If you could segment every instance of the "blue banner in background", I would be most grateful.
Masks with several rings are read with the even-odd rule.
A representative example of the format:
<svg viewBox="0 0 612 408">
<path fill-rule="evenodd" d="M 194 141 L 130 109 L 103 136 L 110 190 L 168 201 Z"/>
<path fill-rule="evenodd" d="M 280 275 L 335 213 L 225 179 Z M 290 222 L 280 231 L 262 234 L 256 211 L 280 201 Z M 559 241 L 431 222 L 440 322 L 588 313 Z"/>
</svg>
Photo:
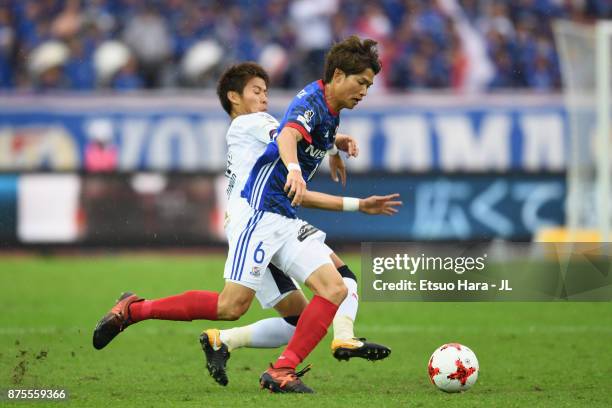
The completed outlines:
<svg viewBox="0 0 612 408">
<path fill-rule="evenodd" d="M 326 212 L 318 210 L 300 209 L 298 216 L 326 232 L 328 240 L 339 243 L 386 240 L 486 240 L 496 238 L 512 240 L 530 240 L 535 232 L 542 227 L 563 225 L 565 217 L 564 203 L 566 191 L 565 178 L 559 175 L 535 176 L 516 175 L 500 177 L 490 176 L 408 176 L 390 175 L 353 177 L 349 180 L 345 189 L 320 174 L 309 186 L 309 190 L 339 195 L 362 197 L 400 193 L 403 204 L 398 214 L 391 216 L 370 216 L 360 213 L 348 213 Z"/>
<path fill-rule="evenodd" d="M 140 174 L 84 175 L 49 174 L 0 175 L 0 245 L 48 243 L 69 243 L 91 245 L 168 245 L 173 246 L 219 244 L 224 243 L 223 221 L 225 181 L 223 176 Z M 560 175 L 537 175 L 515 174 L 503 176 L 481 175 L 417 175 L 373 173 L 369 175 L 350 175 L 346 189 L 331 181 L 328 174 L 319 174 L 309 186 L 310 190 L 345 196 L 362 197 L 400 193 L 404 204 L 395 216 L 372 216 L 360 213 L 299 209 L 298 216 L 327 233 L 327 240 L 331 245 L 367 241 L 485 240 L 493 239 L 528 240 L 541 228 L 563 224 L 566 189 L 565 178 Z M 48 191 L 54 191 L 53 196 L 46 196 Z"/>
<path fill-rule="evenodd" d="M 7 97 L 0 101 L 0 171 L 68 171 L 97 169 L 96 158 L 112 170 L 128 172 L 147 170 L 190 172 L 221 172 L 225 165 L 225 133 L 230 120 L 219 106 L 214 96 L 210 94 L 199 98 L 139 97 L 65 97 L 20 99 Z M 390 97 L 373 95 L 354 111 L 343 111 L 340 131 L 354 136 L 362 147 L 359 159 L 349 161 L 348 168 L 352 173 L 373 171 L 426 173 L 431 171 L 452 172 L 559 172 L 565 169 L 568 146 L 566 116 L 559 97 L 536 98 L 527 96 L 483 97 L 477 100 L 448 97 Z M 87 150 L 97 143 L 110 146 L 111 156 L 88 155 Z M 271 113 L 280 118 L 289 98 L 272 100 Z"/>
</svg>

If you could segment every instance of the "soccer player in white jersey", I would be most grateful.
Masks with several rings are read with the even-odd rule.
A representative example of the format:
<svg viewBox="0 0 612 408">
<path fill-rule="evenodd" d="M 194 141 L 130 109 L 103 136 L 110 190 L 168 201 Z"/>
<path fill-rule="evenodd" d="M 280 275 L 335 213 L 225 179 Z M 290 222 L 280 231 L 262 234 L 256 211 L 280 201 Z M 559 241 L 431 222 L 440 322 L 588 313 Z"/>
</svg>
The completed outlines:
<svg viewBox="0 0 612 408">
<path fill-rule="evenodd" d="M 109 312 L 100 319 L 94 331 L 93 344 L 96 349 L 101 349 L 105 347 L 121 332 L 131 325 L 144 320 L 155 319 L 181 321 L 188 321 L 200 319 L 213 320 L 235 320 L 245 313 L 255 296 L 256 290 L 228 279 L 223 289 L 220 293 L 202 290 L 192 290 L 173 296 L 151 300 L 146 300 L 130 292 L 124 293 Z M 346 204 L 367 213 L 374 212 L 389 214 L 395 212 L 394 207 L 400 203 L 393 201 L 394 195 L 384 197 L 373 197 L 363 200 L 348 200 L 348 203 L 340 197 L 336 197 L 325 204 L 323 208 L 334 209 L 342 209 Z M 295 236 L 291 242 L 295 244 L 300 238 L 311 239 L 316 236 L 317 240 L 324 238 L 324 234 L 304 223 L 298 227 L 305 227 L 301 237 Z M 347 290 L 339 275 L 334 268 L 334 273 L 338 276 L 335 289 L 326 293 L 335 295 L 339 304 L 346 295 Z M 263 269 L 251 268 L 248 273 L 265 277 L 265 266 L 262 262 Z M 249 254 L 252 258 L 259 259 L 262 248 L 252 248 Z M 321 202 L 321 196 L 313 193 L 312 198 L 314 203 Z M 330 250 L 326 248 L 327 254 L 327 262 L 332 265 L 329 255 Z M 232 264 L 230 259 L 228 265 Z"/>
<path fill-rule="evenodd" d="M 226 228 L 230 236 L 234 230 L 232 214 L 246 204 L 240 194 L 255 162 L 273 139 L 280 123 L 266 112 L 268 77 L 264 69 L 255 63 L 245 62 L 233 66 L 225 71 L 218 82 L 217 93 L 223 107 L 233 120 L 226 136 L 228 147 L 227 169 L 225 174 L 228 179 L 228 210 L 226 214 Z M 202 334 L 201 343 L 206 355 L 208 372 L 221 386 L 228 383 L 225 366 L 231 351 L 241 347 L 272 348 L 287 344 L 293 334 L 299 315 L 308 303 L 296 283 L 271 263 L 264 275 L 256 296 L 264 308 L 274 307 L 282 317 L 261 320 L 250 325 L 226 330 L 209 329 Z M 387 347 L 355 338 L 353 326 L 358 306 L 357 284 L 355 275 L 341 259 L 329 249 L 331 258 L 349 290 L 349 296 L 343 301 L 333 321 L 334 337 L 331 347 L 334 357 L 340 360 L 347 360 L 355 356 L 376 361 L 387 357 L 390 351 Z M 374 196 L 360 201 L 359 209 L 365 213 L 392 215 L 395 211 L 394 206 L 401 203 L 396 201 L 398 195 Z M 342 198 L 319 193 L 306 192 L 305 205 L 342 211 Z M 338 135 L 335 144 L 355 157 L 358 152 L 356 143 L 347 135 Z M 336 147 L 330 156 L 330 160 L 343 164 Z"/>
</svg>

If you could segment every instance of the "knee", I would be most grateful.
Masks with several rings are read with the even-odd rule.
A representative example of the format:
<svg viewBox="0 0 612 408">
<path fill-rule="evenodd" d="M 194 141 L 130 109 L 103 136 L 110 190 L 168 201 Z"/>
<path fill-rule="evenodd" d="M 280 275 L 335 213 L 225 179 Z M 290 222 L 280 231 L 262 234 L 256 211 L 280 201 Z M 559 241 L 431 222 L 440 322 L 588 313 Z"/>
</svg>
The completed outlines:
<svg viewBox="0 0 612 408">
<path fill-rule="evenodd" d="M 237 299 L 229 300 L 220 298 L 218 303 L 218 307 L 217 314 L 219 320 L 223 320 L 232 321 L 238 320 L 241 316 L 245 314 L 249 308 L 250 302 L 241 299 Z"/>
<path fill-rule="evenodd" d="M 239 306 L 234 305 L 234 306 L 228 308 L 226 312 L 225 320 L 232 321 L 238 320 L 240 317 L 246 313 L 246 308 Z"/>
<path fill-rule="evenodd" d="M 330 300 L 334 303 L 338 305 L 344 301 L 348 294 L 348 289 L 342 280 L 340 280 L 340 282 L 334 285 L 330 294 L 331 298 Z"/>
<path fill-rule="evenodd" d="M 245 306 L 242 304 L 226 304 L 224 305 L 219 305 L 218 312 L 218 318 L 221 320 L 233 321 L 238 320 L 241 316 L 245 314 L 249 306 Z"/>
<path fill-rule="evenodd" d="M 338 279 L 331 282 L 323 288 L 317 294 L 325 298 L 331 302 L 337 305 L 341 304 L 346 297 L 348 293 L 348 289 L 342 280 L 343 279 Z"/>
<path fill-rule="evenodd" d="M 322 297 L 337 305 L 339 305 L 347 297 L 348 290 L 343 279 L 336 269 L 330 264 L 323 267 L 314 272 L 306 281 L 306 285 L 317 295 Z"/>
</svg>

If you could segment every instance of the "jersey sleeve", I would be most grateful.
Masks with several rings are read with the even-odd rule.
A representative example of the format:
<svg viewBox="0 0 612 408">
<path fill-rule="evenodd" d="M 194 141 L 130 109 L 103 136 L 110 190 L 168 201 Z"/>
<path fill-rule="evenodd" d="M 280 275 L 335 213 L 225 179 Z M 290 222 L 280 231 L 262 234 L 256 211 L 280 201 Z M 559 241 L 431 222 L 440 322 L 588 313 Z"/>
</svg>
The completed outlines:
<svg viewBox="0 0 612 408">
<path fill-rule="evenodd" d="M 288 113 L 287 113 L 285 126 L 293 128 L 299 131 L 308 143 L 312 143 L 312 132 L 315 128 L 322 120 L 322 114 L 319 108 L 307 99 L 305 99 L 293 105 Z"/>
<path fill-rule="evenodd" d="M 274 140 L 274 137 L 279 126 L 279 122 L 271 115 L 265 112 L 261 112 L 244 116 L 248 116 L 243 124 L 245 127 L 247 132 L 254 137 L 261 143 L 267 144 Z"/>
</svg>

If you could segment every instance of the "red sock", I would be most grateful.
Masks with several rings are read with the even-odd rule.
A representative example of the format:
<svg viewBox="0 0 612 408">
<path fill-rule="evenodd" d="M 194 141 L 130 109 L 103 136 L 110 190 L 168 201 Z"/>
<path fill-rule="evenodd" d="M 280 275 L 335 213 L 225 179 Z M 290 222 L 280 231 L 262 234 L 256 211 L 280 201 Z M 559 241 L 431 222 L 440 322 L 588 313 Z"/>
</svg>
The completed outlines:
<svg viewBox="0 0 612 408">
<path fill-rule="evenodd" d="M 308 355 L 312 351 L 325 335 L 339 307 L 321 296 L 315 295 L 311 301 L 302 313 L 298 321 L 295 332 L 286 348 L 274 365 L 274 368 L 291 368 L 295 369 Z"/>
<path fill-rule="evenodd" d="M 129 308 L 130 318 L 134 322 L 150 319 L 170 320 L 181 321 L 189 321 L 198 319 L 217 320 L 217 309 L 218 293 L 214 292 L 193 290 L 182 293 L 182 294 L 154 300 L 147 300 L 140 302 L 132 303 Z"/>
</svg>

